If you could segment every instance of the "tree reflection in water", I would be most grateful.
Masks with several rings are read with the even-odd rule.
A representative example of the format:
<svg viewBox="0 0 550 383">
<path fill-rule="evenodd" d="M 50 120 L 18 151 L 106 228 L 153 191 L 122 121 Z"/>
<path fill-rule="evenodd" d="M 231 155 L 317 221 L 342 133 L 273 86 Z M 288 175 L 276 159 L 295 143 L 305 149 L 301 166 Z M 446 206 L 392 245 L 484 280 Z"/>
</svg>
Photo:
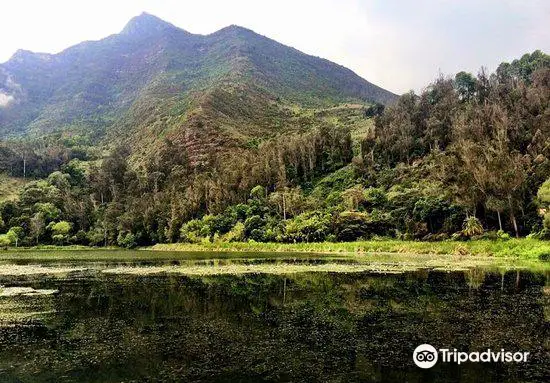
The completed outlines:
<svg viewBox="0 0 550 383">
<path fill-rule="evenodd" d="M 17 382 L 214 381 L 218 382 L 301 381 L 336 382 L 372 381 L 543 382 L 549 379 L 549 303 L 548 274 L 519 271 L 500 273 L 472 270 L 456 272 L 419 271 L 398 274 L 342 273 L 305 273 L 289 275 L 225 275 L 204 277 L 100 275 L 76 278 L 32 280 L 33 288 L 54 288 L 60 291 L 55 297 L 11 297 L 11 304 L 43 305 L 54 309 L 55 313 L 17 321 L 0 327 L 0 380 Z M 527 364 L 467 363 L 460 366 L 439 363 L 430 370 L 421 370 L 412 363 L 412 351 L 420 343 L 429 343 L 438 348 L 455 348 L 461 351 L 494 350 L 528 351 L 532 354 Z"/>
</svg>

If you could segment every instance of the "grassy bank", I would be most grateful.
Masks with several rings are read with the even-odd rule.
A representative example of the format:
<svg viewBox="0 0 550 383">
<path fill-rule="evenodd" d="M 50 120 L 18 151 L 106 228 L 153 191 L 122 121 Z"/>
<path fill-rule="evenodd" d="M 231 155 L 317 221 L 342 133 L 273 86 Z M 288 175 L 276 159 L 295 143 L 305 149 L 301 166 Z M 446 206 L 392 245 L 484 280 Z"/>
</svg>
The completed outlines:
<svg viewBox="0 0 550 383">
<path fill-rule="evenodd" d="M 300 243 L 292 244 L 270 243 L 244 242 L 227 243 L 219 242 L 212 243 L 192 244 L 179 243 L 175 244 L 158 244 L 147 249 L 159 251 L 218 251 L 237 252 L 241 251 L 250 252 L 304 252 L 327 253 L 397 253 L 420 254 L 490 256 L 501 257 L 515 257 L 533 259 L 550 259 L 550 241 L 544 241 L 532 239 L 512 239 L 505 241 L 480 240 L 464 242 L 460 241 L 423 242 L 415 241 L 403 241 L 387 239 L 383 240 L 362 241 L 338 243 Z"/>
<path fill-rule="evenodd" d="M 194 244 L 183 243 L 169 244 L 160 244 L 131 251 L 115 247 L 97 248 L 82 246 L 58 246 L 46 245 L 28 248 L 11 248 L 0 252 L 0 259 L 23 258 L 27 255 L 40 258 L 59 258 L 59 252 L 65 253 L 60 258 L 89 259 L 114 258 L 128 259 L 137 258 L 143 260 L 157 258 L 170 258 L 176 255 L 171 253 L 185 252 L 194 253 L 202 259 L 201 253 L 210 252 L 289 253 L 348 254 L 363 254 L 376 253 L 380 254 L 425 255 L 437 255 L 503 257 L 537 260 L 550 260 L 550 241 L 523 238 L 506 240 L 444 241 L 437 242 L 403 241 L 391 239 L 334 243 L 330 242 L 314 243 L 297 243 L 293 244 L 246 242 L 221 242 Z"/>
</svg>

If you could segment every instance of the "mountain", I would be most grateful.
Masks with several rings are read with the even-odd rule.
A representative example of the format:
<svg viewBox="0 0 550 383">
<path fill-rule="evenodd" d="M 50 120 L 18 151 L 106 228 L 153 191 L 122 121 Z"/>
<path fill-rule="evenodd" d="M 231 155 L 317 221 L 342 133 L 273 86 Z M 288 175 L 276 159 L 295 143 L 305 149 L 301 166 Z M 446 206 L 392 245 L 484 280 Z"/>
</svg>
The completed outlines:
<svg viewBox="0 0 550 383">
<path fill-rule="evenodd" d="M 324 59 L 311 56 L 238 26 L 230 26 L 208 35 L 192 34 L 149 14 L 143 13 L 130 21 L 121 32 L 98 41 L 83 42 L 58 54 L 43 54 L 20 50 L 8 61 L 0 66 L 0 139 L 18 136 L 42 136 L 56 132 L 83 137 L 85 142 L 111 141 L 126 138 L 138 149 L 154 151 L 154 140 L 167 136 L 187 147 L 244 145 L 252 139 L 271 137 L 289 129 L 304 128 L 303 111 L 331 107 L 342 103 L 361 104 L 372 102 L 388 104 L 397 98 L 394 94 L 368 82 L 348 69 Z"/>
</svg>

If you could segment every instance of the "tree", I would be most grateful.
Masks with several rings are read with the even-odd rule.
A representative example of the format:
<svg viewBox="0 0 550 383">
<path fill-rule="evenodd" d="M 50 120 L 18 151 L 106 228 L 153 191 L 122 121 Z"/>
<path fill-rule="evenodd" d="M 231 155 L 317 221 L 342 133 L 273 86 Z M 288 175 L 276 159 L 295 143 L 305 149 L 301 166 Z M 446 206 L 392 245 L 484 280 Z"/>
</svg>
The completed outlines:
<svg viewBox="0 0 550 383">
<path fill-rule="evenodd" d="M 356 185 L 351 188 L 344 190 L 341 195 L 348 210 L 358 210 L 359 206 L 365 201 L 365 189 L 360 185 Z"/>
<path fill-rule="evenodd" d="M 63 244 L 67 239 L 70 232 L 72 228 L 72 223 L 65 221 L 60 221 L 58 222 L 52 222 L 48 225 L 48 229 L 52 230 L 52 239 L 59 244 Z"/>
<path fill-rule="evenodd" d="M 462 101 L 469 101 L 473 99 L 475 95 L 477 81 L 473 75 L 467 72 L 461 71 L 455 75 L 454 83 L 460 99 Z"/>
<path fill-rule="evenodd" d="M 330 214 L 317 211 L 309 211 L 301 214 L 286 222 L 285 227 L 285 237 L 288 242 L 317 242 L 324 241 L 330 232 L 331 220 Z"/>
<path fill-rule="evenodd" d="M 15 227 L 11 227 L 9 231 L 6 234 L 7 239 L 9 240 L 10 244 L 15 244 L 15 247 L 18 247 L 18 244 L 19 240 L 23 237 L 24 229 L 21 227 L 17 226 Z"/>
<path fill-rule="evenodd" d="M 30 230 L 29 235 L 35 239 L 37 245 L 38 245 L 40 236 L 43 234 L 46 225 L 45 222 L 45 214 L 42 212 L 38 212 L 31 218 L 30 222 L 30 226 L 29 228 Z"/>
<path fill-rule="evenodd" d="M 539 209 L 539 213 L 543 218 L 543 224 L 545 229 L 550 230 L 550 179 L 547 179 L 540 187 L 537 193 L 537 199 L 539 203 L 540 208 Z"/>
<path fill-rule="evenodd" d="M 12 243 L 10 238 L 5 234 L 0 234 L 0 247 L 4 248 L 8 247 Z"/>
<path fill-rule="evenodd" d="M 476 217 L 472 216 L 465 218 L 463 225 L 463 233 L 468 237 L 472 237 L 474 236 L 483 234 L 483 227 L 480 221 Z"/>
</svg>

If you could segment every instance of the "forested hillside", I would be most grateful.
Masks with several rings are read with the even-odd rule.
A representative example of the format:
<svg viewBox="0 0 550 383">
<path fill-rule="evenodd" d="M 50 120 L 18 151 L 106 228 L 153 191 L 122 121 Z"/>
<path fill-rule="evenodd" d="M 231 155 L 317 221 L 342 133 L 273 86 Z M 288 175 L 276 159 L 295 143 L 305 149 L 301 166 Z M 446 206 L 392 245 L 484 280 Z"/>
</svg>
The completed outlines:
<svg viewBox="0 0 550 383">
<path fill-rule="evenodd" d="M 316 108 L 326 108 L 345 103 L 386 103 L 396 99 L 395 95 L 368 82 L 348 69 L 323 59 L 307 55 L 242 27 L 230 26 L 209 35 L 194 35 L 148 14 L 143 14 L 131 20 L 121 32 L 101 40 L 81 43 L 55 55 L 19 51 L 7 62 L 0 65 L 0 139 L 33 139 L 35 149 L 50 162 L 60 162 L 56 155 L 45 155 L 43 148 L 63 147 L 61 157 L 97 157 L 96 147 L 127 145 L 138 163 L 147 162 L 168 141 L 186 154 L 192 164 L 203 164 L 213 152 L 245 148 L 257 142 L 290 131 L 303 130 L 310 125 L 303 121 Z M 42 175 L 50 170 L 49 163 L 29 169 Z M 22 157 L 20 151 L 15 150 L 14 157 Z"/>
<path fill-rule="evenodd" d="M 225 145 L 210 137 L 209 148 L 188 146 L 183 151 L 180 142 L 189 142 L 190 136 L 164 136 L 152 156 L 142 154 L 132 141 L 123 141 L 113 149 L 97 146 L 83 152 L 78 152 L 78 145 L 47 145 L 52 136 L 45 136 L 42 146 L 27 147 L 22 143 L 6 142 L 1 150 L 17 152 L 20 159 L 4 167 L 18 177 L 25 168 L 27 182 L 16 199 L 0 202 L 0 240 L 2 244 L 32 245 L 38 243 L 133 246 L 167 242 L 236 241 L 246 240 L 291 242 L 332 240 L 346 241 L 377 236 L 433 240 L 450 238 L 463 239 L 478 237 L 505 238 L 510 235 L 547 236 L 550 217 L 543 217 L 550 201 L 550 184 L 543 184 L 550 176 L 550 57 L 539 50 L 510 63 L 502 63 L 492 75 L 481 70 L 477 77 L 463 71 L 455 76 L 438 78 L 419 95 L 409 92 L 385 108 L 379 104 L 304 105 L 289 110 L 291 125 L 281 127 L 282 134 L 249 136 L 239 145 Z M 246 119 L 254 130 L 255 110 L 244 101 L 236 102 L 223 114 L 223 106 L 214 107 L 216 121 Z M 208 123 L 201 116 L 193 122 L 200 132 Z M 213 104 L 224 98 L 211 96 Z M 227 146 L 231 150 L 215 150 Z"/>
</svg>

